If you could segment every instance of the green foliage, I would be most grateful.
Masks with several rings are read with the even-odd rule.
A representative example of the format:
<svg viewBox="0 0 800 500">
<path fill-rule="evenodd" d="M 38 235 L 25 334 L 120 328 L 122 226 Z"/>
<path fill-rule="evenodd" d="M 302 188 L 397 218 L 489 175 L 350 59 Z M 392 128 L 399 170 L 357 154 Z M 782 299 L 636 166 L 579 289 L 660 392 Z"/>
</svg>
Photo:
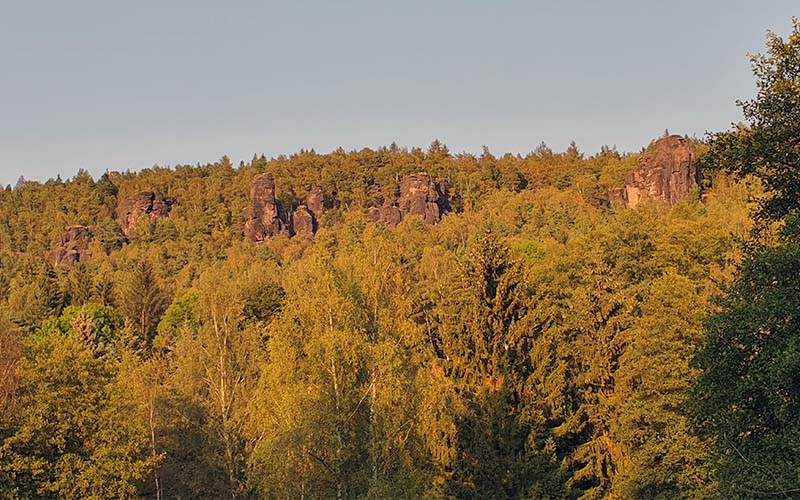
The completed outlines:
<svg viewBox="0 0 800 500">
<path fill-rule="evenodd" d="M 571 499 L 710 498 L 743 493 L 731 481 L 750 473 L 763 491 L 792 487 L 790 482 L 767 482 L 772 474 L 787 475 L 795 447 L 792 328 L 794 299 L 782 273 L 793 273 L 794 246 L 772 256 L 746 257 L 754 283 L 769 285 L 767 269 L 778 269 L 775 298 L 737 282 L 730 298 L 715 306 L 711 298 L 730 283 L 752 225 L 749 200 L 778 185 L 765 178 L 707 172 L 707 190 L 670 208 L 653 203 L 634 210 L 610 208 L 609 189 L 619 187 L 640 156 L 605 147 L 592 157 L 572 146 L 561 154 L 542 145 L 528 155 L 454 154 L 437 140 L 426 150 L 391 147 L 319 154 L 311 150 L 271 159 L 257 157 L 235 169 L 226 157 L 212 164 L 108 173 L 95 182 L 83 171 L 70 181 L 25 182 L 0 194 L 0 497 L 289 498 L 567 498 Z M 301 203 L 310 184 L 320 184 L 330 205 L 313 239 L 277 237 L 258 246 L 244 240 L 242 215 L 254 175 L 274 173 L 278 198 L 289 207 Z M 432 228 L 412 217 L 393 228 L 366 222 L 365 209 L 395 198 L 403 175 L 424 171 L 449 181 L 453 212 Z M 113 214 L 120 200 L 144 190 L 157 190 L 178 201 L 166 220 L 143 220 L 126 239 Z M 51 269 L 52 248 L 67 225 L 92 226 L 92 260 L 69 268 Z M 746 460 L 759 465 L 770 453 L 786 459 L 752 472 L 722 448 L 720 463 L 711 459 L 723 429 L 715 425 L 741 425 L 730 439 L 748 441 Z M 748 358 L 722 331 L 733 327 L 750 330 Z M 720 339 L 703 343 L 702 317 L 721 306 L 711 325 Z M 751 420 L 736 421 L 719 397 L 731 398 Z M 783 225 L 784 242 L 800 231 L 790 217 Z M 742 386 L 728 378 L 753 360 Z M 713 421 L 686 417 L 696 402 Z M 758 324 L 782 334 L 761 339 Z M 733 321 L 724 314 L 737 309 L 747 321 Z M 691 422 L 703 423 L 704 436 L 694 434 Z M 689 364 L 701 344 L 701 366 Z"/>
<path fill-rule="evenodd" d="M 29 355 L 20 367 L 16 404 L 12 410 L 2 416 L 2 433 L 0 444 L 0 494 L 6 498 L 136 498 L 141 479 L 157 464 L 157 460 L 146 456 L 146 434 L 129 419 L 131 400 L 122 396 L 114 384 L 115 370 L 112 360 L 99 356 L 79 339 L 71 337 L 52 336 L 32 346 Z"/>
<path fill-rule="evenodd" d="M 696 362 L 704 372 L 695 391 L 698 402 L 697 417 L 703 434 L 716 440 L 719 457 L 719 472 L 724 494 L 732 497 L 755 498 L 788 494 L 800 488 L 796 458 L 800 449 L 800 430 L 796 416 L 800 410 L 800 396 L 797 391 L 800 381 L 800 327 L 796 319 L 800 310 L 800 279 L 800 248 L 795 242 L 776 248 L 770 248 L 752 253 L 744 263 L 737 280 L 720 304 L 721 310 L 709 319 L 709 335 Z"/>
<path fill-rule="evenodd" d="M 65 336 L 72 336 L 92 346 L 112 345 L 117 339 L 123 323 L 122 319 L 112 307 L 89 303 L 81 306 L 67 306 L 59 317 L 45 320 L 40 328 L 33 337 L 39 340 L 45 339 L 55 335 Z"/>
<path fill-rule="evenodd" d="M 709 498 L 714 496 L 716 485 L 713 468 L 704 444 L 694 434 L 686 411 L 693 406 L 689 388 L 699 373 L 689 365 L 703 332 L 701 312 L 707 309 L 702 292 L 686 277 L 670 273 L 652 282 L 646 291 L 639 321 L 623 334 L 623 342 L 628 346 L 620 357 L 617 378 L 616 411 L 618 415 L 611 429 L 625 451 L 624 465 L 614 482 L 614 489 L 623 498 Z"/>
<path fill-rule="evenodd" d="M 157 347 L 171 347 L 184 331 L 194 331 L 199 328 L 198 310 L 198 303 L 199 299 L 196 291 L 190 290 L 180 297 L 176 297 L 166 310 L 158 325 L 157 330 L 158 334 L 154 342 Z"/>
<path fill-rule="evenodd" d="M 42 320 L 59 313 L 63 304 L 62 295 L 57 285 L 55 273 L 44 267 L 44 263 L 38 264 L 29 262 L 23 262 L 10 284 L 7 304 L 9 312 L 9 318 L 26 333 L 31 333 L 37 329 Z"/>
<path fill-rule="evenodd" d="M 711 146 L 706 163 L 712 167 L 724 168 L 741 176 L 752 175 L 763 181 L 768 195 L 761 200 L 759 215 L 761 219 L 768 221 L 780 220 L 800 209 L 800 175 L 796 166 L 800 163 L 800 119 L 800 20 L 793 18 L 793 32 L 785 39 L 769 31 L 767 35 L 766 53 L 752 56 L 751 60 L 758 93 L 754 99 L 740 103 L 747 125 L 711 136 Z"/>
<path fill-rule="evenodd" d="M 159 284 L 153 268 L 149 261 L 142 259 L 134 262 L 131 267 L 130 271 L 126 272 L 118 288 L 118 302 L 124 315 L 132 337 L 130 341 L 133 345 L 146 349 L 150 349 L 157 330 L 159 319 L 167 308 L 169 299 Z"/>
<path fill-rule="evenodd" d="M 761 224 L 758 231 L 745 247 L 746 252 L 736 278 L 707 321 L 707 336 L 696 358 L 696 366 L 703 370 L 694 390 L 696 406 L 693 416 L 700 435 L 713 443 L 721 493 L 729 498 L 796 497 L 800 489 L 800 470 L 797 459 L 800 453 L 800 429 L 796 420 L 800 405 L 800 331 L 797 325 L 800 260 L 798 218 L 800 143 L 798 112 L 800 108 L 800 23 L 795 17 L 792 31 L 787 40 L 768 32 L 767 53 L 752 56 L 753 70 L 759 92 L 755 99 L 741 104 L 749 126 L 712 136 L 708 162 L 726 167 L 741 177 L 756 177 L 767 189 L 766 195 L 760 198 L 756 215 Z"/>
<path fill-rule="evenodd" d="M 302 495 L 313 498 L 415 498 L 423 493 L 425 472 L 414 466 L 425 461 L 419 441 L 411 433 L 415 416 L 414 367 L 409 364 L 411 353 L 404 347 L 408 325 L 401 314 L 408 304 L 401 294 L 409 277 L 403 270 L 402 253 L 394 237 L 371 228 L 355 241 L 348 241 L 346 229 L 339 232 L 341 239 L 330 233 L 319 233 L 314 249 L 287 272 L 285 305 L 269 329 L 268 360 L 252 405 L 254 433 L 260 436 L 249 462 L 257 487 L 266 497 Z"/>
<path fill-rule="evenodd" d="M 440 326 L 433 342 L 437 357 L 434 370 L 440 370 L 453 394 L 449 397 L 459 399 L 462 412 L 440 416 L 454 427 L 455 433 L 450 437 L 453 450 L 447 455 L 453 459 L 442 464 L 447 494 L 460 498 L 485 498 L 494 496 L 512 498 L 555 497 L 561 494 L 555 450 L 545 442 L 543 423 L 527 405 L 524 396 L 524 385 L 532 369 L 528 353 L 542 326 L 528 314 L 530 298 L 520 263 L 511 259 L 507 248 L 498 244 L 490 233 L 469 250 L 461 276 L 461 289 L 442 299 L 435 309 Z"/>
<path fill-rule="evenodd" d="M 18 329 L 0 311 L 0 413 L 4 413 L 14 401 L 16 394 L 16 370 L 22 354 L 22 340 Z"/>
</svg>

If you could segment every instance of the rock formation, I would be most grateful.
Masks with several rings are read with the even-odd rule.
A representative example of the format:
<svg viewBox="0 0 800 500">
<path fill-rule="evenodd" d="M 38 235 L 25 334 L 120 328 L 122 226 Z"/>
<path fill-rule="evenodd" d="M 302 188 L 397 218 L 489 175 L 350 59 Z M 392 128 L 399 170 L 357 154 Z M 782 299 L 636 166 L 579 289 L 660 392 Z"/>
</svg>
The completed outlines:
<svg viewBox="0 0 800 500">
<path fill-rule="evenodd" d="M 400 187 L 400 197 L 398 201 L 398 205 L 404 217 L 407 215 L 416 215 L 422 217 L 426 224 L 435 224 L 440 220 L 441 215 L 438 203 L 439 197 L 438 191 L 431 178 L 426 172 L 407 176 L 402 181 Z"/>
<path fill-rule="evenodd" d="M 53 262 L 55 267 L 70 267 L 81 262 L 88 262 L 91 257 L 89 251 L 89 247 L 92 240 L 91 230 L 88 227 L 79 225 L 68 227 L 60 237 L 57 245 L 53 253 Z"/>
<path fill-rule="evenodd" d="M 256 243 L 265 241 L 274 236 L 281 234 L 289 235 L 285 219 L 275 199 L 275 182 L 272 174 L 267 173 L 256 176 L 252 183 L 250 198 L 250 206 L 244 210 L 245 221 L 245 237 Z"/>
<path fill-rule="evenodd" d="M 293 212 L 292 219 L 292 226 L 294 234 L 297 235 L 312 236 L 316 231 L 316 222 L 314 217 L 306 205 L 301 205 Z"/>
<path fill-rule="evenodd" d="M 174 200 L 167 198 L 161 193 L 157 191 L 143 191 L 134 196 L 121 201 L 117 210 L 117 218 L 123 232 L 127 237 L 131 230 L 142 218 L 147 217 L 153 222 L 168 217 L 174 203 Z"/>
<path fill-rule="evenodd" d="M 250 206 L 244 210 L 245 222 L 244 235 L 253 242 L 258 243 L 266 241 L 279 234 L 313 236 L 319 228 L 319 221 L 326 209 L 324 191 L 322 187 L 316 185 L 309 188 L 303 204 L 291 211 L 291 207 L 282 207 L 275 197 L 275 181 L 272 174 L 266 173 L 254 177 L 250 195 Z M 368 209 L 368 218 L 373 222 L 396 226 L 408 215 L 420 216 L 426 224 L 432 225 L 438 223 L 443 215 L 450 211 L 449 200 L 449 186 L 445 180 L 434 182 L 428 173 L 422 172 L 402 178 L 399 199 L 389 199 L 382 207 L 372 207 Z"/>
<path fill-rule="evenodd" d="M 324 192 L 321 186 L 316 185 L 311 187 L 306 197 L 306 202 L 305 204 L 307 208 L 315 218 L 318 221 L 325 211 Z"/>
<path fill-rule="evenodd" d="M 676 134 L 659 139 L 640 157 L 638 168 L 625 176 L 625 189 L 617 188 L 611 191 L 610 196 L 611 203 L 617 205 L 623 204 L 630 209 L 641 203 L 652 200 L 660 200 L 672 206 L 687 196 L 689 192 L 697 183 L 696 150 L 690 142 Z"/>
<path fill-rule="evenodd" d="M 401 222 L 403 218 L 403 214 L 398 206 L 392 204 L 390 205 L 385 205 L 381 207 L 372 207 L 368 209 L 368 219 L 373 222 L 387 224 L 393 226 L 395 226 Z"/>
<path fill-rule="evenodd" d="M 319 225 L 319 220 L 325 211 L 324 192 L 321 186 L 316 185 L 310 187 L 305 200 L 305 204 L 299 206 L 292 214 L 292 228 L 293 234 L 300 234 L 310 236 L 317 232 Z"/>
<path fill-rule="evenodd" d="M 379 208 L 374 207 L 369 210 L 368 216 L 371 221 L 395 225 L 407 216 L 420 216 L 426 224 L 432 225 L 438 223 L 443 215 L 450 211 L 449 200 L 449 187 L 446 181 L 442 180 L 434 182 L 429 173 L 422 172 L 410 175 L 403 178 L 400 184 L 400 196 L 396 203 L 388 203 Z"/>
</svg>

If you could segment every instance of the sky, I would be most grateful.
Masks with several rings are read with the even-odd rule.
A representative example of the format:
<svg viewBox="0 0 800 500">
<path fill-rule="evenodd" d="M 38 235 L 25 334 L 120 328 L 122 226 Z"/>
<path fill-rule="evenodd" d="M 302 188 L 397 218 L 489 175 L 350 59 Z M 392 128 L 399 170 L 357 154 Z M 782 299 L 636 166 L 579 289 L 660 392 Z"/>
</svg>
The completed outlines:
<svg viewBox="0 0 800 500">
<path fill-rule="evenodd" d="M 735 101 L 755 94 L 748 54 L 763 51 L 766 29 L 786 36 L 791 27 L 791 16 L 800 14 L 798 0 L 636 0 L 576 1 L 449 0 L 231 1 L 24 1 L 0 0 L 0 185 L 14 184 L 21 175 L 27 179 L 70 178 L 82 167 L 97 177 L 105 171 L 214 162 L 226 154 L 235 164 L 261 153 L 269 157 L 312 148 L 318 152 L 396 144 L 425 147 L 438 138 L 454 152 L 479 152 L 485 144 L 494 154 L 529 152 L 542 142 L 563 151 L 573 139 L 587 155 L 614 144 L 621 151 L 637 151 L 665 131 L 699 137 L 742 120 Z"/>
</svg>

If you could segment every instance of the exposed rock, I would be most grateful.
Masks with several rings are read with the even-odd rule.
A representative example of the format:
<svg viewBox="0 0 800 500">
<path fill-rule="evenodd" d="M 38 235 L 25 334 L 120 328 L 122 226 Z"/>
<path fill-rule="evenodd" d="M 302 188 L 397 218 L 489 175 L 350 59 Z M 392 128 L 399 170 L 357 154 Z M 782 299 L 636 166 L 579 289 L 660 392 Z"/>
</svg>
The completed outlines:
<svg viewBox="0 0 800 500">
<path fill-rule="evenodd" d="M 53 262 L 55 267 L 70 267 L 81 262 L 88 262 L 91 258 L 89 249 L 92 239 L 91 230 L 85 226 L 72 226 L 67 228 L 61 236 L 53 254 Z"/>
<path fill-rule="evenodd" d="M 274 236 L 281 234 L 288 235 L 288 229 L 279 206 L 275 199 L 275 182 L 272 174 L 268 173 L 256 176 L 252 183 L 250 198 L 250 206 L 243 211 L 246 219 L 244 232 L 246 237 L 256 243 L 265 241 Z"/>
<path fill-rule="evenodd" d="M 317 222 L 325 212 L 324 194 L 323 187 L 316 185 L 311 187 L 306 196 L 305 204 L 308 210 L 314 217 Z"/>
<path fill-rule="evenodd" d="M 640 158 L 638 168 L 626 175 L 624 193 L 612 192 L 610 196 L 613 204 L 616 199 L 618 204 L 621 198 L 627 208 L 633 208 L 641 203 L 652 200 L 660 200 L 672 206 L 687 196 L 690 191 L 697 183 L 696 150 L 690 142 L 677 135 L 671 135 L 657 140 Z"/>
<path fill-rule="evenodd" d="M 300 235 L 311 236 L 317 231 L 316 222 L 313 214 L 311 213 L 306 205 L 301 205 L 293 212 L 292 219 L 292 226 L 295 235 Z"/>
<path fill-rule="evenodd" d="M 324 192 L 321 186 L 315 185 L 309 188 L 304 205 L 300 205 L 292 214 L 292 226 L 293 234 L 301 234 L 311 236 L 317 232 L 319 225 L 319 220 L 325 211 Z"/>
<path fill-rule="evenodd" d="M 440 220 L 441 216 L 438 203 L 439 195 L 437 188 L 432 181 L 430 175 L 424 172 L 407 176 L 401 181 L 400 188 L 400 197 L 398 201 L 398 206 L 404 217 L 407 215 L 418 215 L 428 224 L 434 224 Z"/>
<path fill-rule="evenodd" d="M 371 221 L 395 225 L 409 215 L 420 216 L 426 224 L 432 225 L 438 223 L 443 215 L 450 211 L 449 200 L 449 185 L 444 179 L 434 183 L 429 173 L 422 172 L 404 177 L 400 185 L 400 196 L 396 203 L 389 203 L 380 208 L 374 207 L 369 209 L 368 216 Z"/>
<path fill-rule="evenodd" d="M 381 207 L 371 207 L 368 211 L 368 219 L 373 222 L 386 224 L 394 227 L 402 221 L 403 215 L 400 209 L 394 205 L 385 205 Z"/>
<path fill-rule="evenodd" d="M 157 191 L 143 191 L 134 196 L 121 201 L 117 210 L 117 218 L 123 232 L 127 237 L 131 230 L 142 218 L 147 217 L 154 223 L 161 219 L 168 217 L 174 203 L 174 200 L 167 198 L 161 193 Z"/>
<path fill-rule="evenodd" d="M 253 181 L 250 196 L 250 206 L 244 210 L 245 222 L 245 236 L 252 241 L 258 243 L 280 234 L 311 236 L 317 232 L 320 218 L 326 210 L 323 187 L 317 185 L 309 187 L 304 204 L 299 205 L 293 212 L 288 206 L 285 210 L 275 198 L 275 181 L 272 174 L 267 173 L 256 176 Z M 431 225 L 438 223 L 441 219 L 442 215 L 450 211 L 447 182 L 443 180 L 434 181 L 428 173 L 422 172 L 402 178 L 399 200 L 389 199 L 382 207 L 372 207 L 368 209 L 368 219 L 374 222 L 394 226 L 400 223 L 407 215 L 416 215 L 422 217 L 425 223 Z"/>
<path fill-rule="evenodd" d="M 622 187 L 618 187 L 610 190 L 609 197 L 609 202 L 612 207 L 626 207 L 626 188 Z"/>
</svg>

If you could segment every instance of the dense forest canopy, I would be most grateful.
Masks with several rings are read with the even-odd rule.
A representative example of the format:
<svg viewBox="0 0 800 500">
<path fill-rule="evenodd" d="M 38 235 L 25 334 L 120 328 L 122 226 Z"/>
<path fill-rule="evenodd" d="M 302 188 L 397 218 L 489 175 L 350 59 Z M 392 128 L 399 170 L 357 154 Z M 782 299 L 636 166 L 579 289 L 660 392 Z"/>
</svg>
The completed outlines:
<svg viewBox="0 0 800 500">
<path fill-rule="evenodd" d="M 388 147 L 321 154 L 311 151 L 234 165 L 226 158 L 212 164 L 108 173 L 96 180 L 83 170 L 71 179 L 21 183 L 0 192 L 0 498 L 555 498 L 589 499 L 797 497 L 800 493 L 800 338 L 798 328 L 797 166 L 800 162 L 800 26 L 787 38 L 769 35 L 766 54 L 752 58 L 760 94 L 743 106 L 748 124 L 701 141 L 665 134 L 638 153 L 621 154 L 611 147 L 587 157 L 574 146 L 556 153 L 543 144 L 527 155 L 453 154 L 437 140 L 425 150 Z"/>
</svg>

